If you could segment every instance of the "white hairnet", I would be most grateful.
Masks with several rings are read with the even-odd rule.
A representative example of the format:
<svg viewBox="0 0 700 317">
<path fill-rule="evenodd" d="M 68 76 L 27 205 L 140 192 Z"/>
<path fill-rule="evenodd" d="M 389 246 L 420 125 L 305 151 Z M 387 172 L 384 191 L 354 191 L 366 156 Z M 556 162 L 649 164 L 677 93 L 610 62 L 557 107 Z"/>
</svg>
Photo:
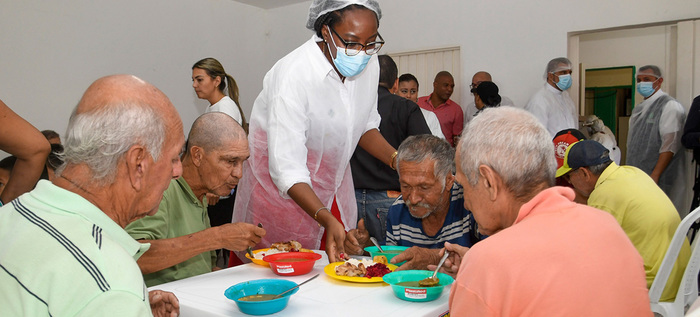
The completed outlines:
<svg viewBox="0 0 700 317">
<path fill-rule="evenodd" d="M 363 6 L 375 12 L 378 19 L 381 19 L 381 10 L 377 1 L 373 0 L 314 0 L 309 9 L 309 15 L 306 27 L 311 30 L 314 30 L 314 25 L 317 19 L 327 13 L 341 9 L 354 4 Z"/>
<path fill-rule="evenodd" d="M 661 78 L 662 76 L 661 71 L 659 67 L 654 65 L 646 65 L 639 68 L 636 75 L 638 76 L 642 75 L 646 75 L 653 76 L 657 78 Z"/>
<path fill-rule="evenodd" d="M 546 68 L 544 75 L 545 80 L 547 78 L 549 73 L 553 73 L 558 72 L 564 70 L 570 70 L 572 69 L 571 62 L 568 58 L 564 57 L 558 57 L 560 58 L 555 58 L 549 61 Z"/>
</svg>

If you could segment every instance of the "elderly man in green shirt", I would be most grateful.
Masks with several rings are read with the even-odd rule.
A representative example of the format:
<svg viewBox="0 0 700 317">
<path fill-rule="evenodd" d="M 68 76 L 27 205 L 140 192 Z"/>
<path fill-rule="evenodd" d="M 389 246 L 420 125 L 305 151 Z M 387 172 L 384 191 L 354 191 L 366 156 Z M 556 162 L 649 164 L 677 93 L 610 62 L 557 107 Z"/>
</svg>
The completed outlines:
<svg viewBox="0 0 700 317">
<path fill-rule="evenodd" d="M 195 120 L 188 137 L 187 147 L 182 159 L 183 170 L 181 178 L 172 181 L 164 194 L 157 213 L 133 222 L 126 228 L 130 235 L 141 242 L 151 244 L 149 251 L 139 258 L 138 262 L 147 285 L 152 286 L 213 271 L 216 256 L 214 250 L 223 248 L 230 250 L 241 251 L 260 242 L 266 231 L 254 225 L 245 223 L 231 223 L 216 227 L 210 227 L 206 197 L 207 193 L 222 196 L 228 195 L 236 186 L 242 174 L 242 164 L 250 155 L 246 133 L 242 127 L 231 117 L 223 113 L 211 112 L 202 115 Z"/>
<path fill-rule="evenodd" d="M 178 316 L 179 303 L 172 293 L 160 291 L 148 292 L 135 260 L 149 247 L 133 240 L 123 229 L 131 221 L 155 213 L 170 179 L 178 177 L 182 171 L 179 156 L 184 140 L 182 123 L 173 105 L 160 90 L 140 79 L 129 75 L 116 75 L 99 79 L 88 88 L 70 118 L 65 141 L 64 164 L 57 172 L 58 177 L 51 182 L 42 179 L 35 189 L 0 207 L 0 316 Z"/>
<path fill-rule="evenodd" d="M 672 202 L 647 173 L 633 166 L 618 166 L 610 159 L 608 149 L 596 141 L 585 140 L 570 144 L 566 151 L 563 166 L 557 170 L 556 176 L 568 178 L 569 182 L 584 195 L 589 195 L 587 204 L 613 215 L 643 258 L 647 281 L 647 288 L 651 286 L 676 230 L 681 220 Z M 672 301 L 675 297 L 691 253 L 687 240 L 682 247 L 677 260 L 661 297 L 661 301 Z"/>
</svg>

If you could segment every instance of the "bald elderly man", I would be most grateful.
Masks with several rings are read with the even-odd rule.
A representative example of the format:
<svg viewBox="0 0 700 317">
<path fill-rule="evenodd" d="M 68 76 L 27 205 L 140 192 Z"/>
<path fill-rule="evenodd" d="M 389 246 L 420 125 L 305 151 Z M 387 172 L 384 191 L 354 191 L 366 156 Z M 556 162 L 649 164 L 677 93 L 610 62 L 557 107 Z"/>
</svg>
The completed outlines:
<svg viewBox="0 0 700 317">
<path fill-rule="evenodd" d="M 147 291 L 136 261 L 150 246 L 134 241 L 123 228 L 136 219 L 155 213 L 170 180 L 179 176 L 183 170 L 178 156 L 184 142 L 182 123 L 176 110 L 166 96 L 156 88 L 140 79 L 129 75 L 116 75 L 99 79 L 88 88 L 70 118 L 65 139 L 64 165 L 57 172 L 58 177 L 52 182 L 40 180 L 35 189 L 0 208 L 0 294 L 0 316 L 177 316 L 180 306 L 172 293 L 160 291 Z"/>
<path fill-rule="evenodd" d="M 156 214 L 131 223 L 127 228 L 130 235 L 141 242 L 151 244 L 151 248 L 138 261 L 147 285 L 152 286 L 201 274 L 211 272 L 215 265 L 216 255 L 214 250 L 221 249 L 240 251 L 259 243 L 266 230 L 247 223 L 230 223 L 211 228 L 207 211 L 206 193 L 222 196 L 228 195 L 237 185 L 242 173 L 242 164 L 250 156 L 246 133 L 234 119 L 224 113 L 212 112 L 201 115 L 193 124 L 188 137 L 187 147 L 182 159 L 183 172 L 181 178 L 171 181 Z"/>
<path fill-rule="evenodd" d="M 611 215 L 600 210 L 573 202 L 574 192 L 570 188 L 553 187 L 556 164 L 549 132 L 534 116 L 523 110 L 511 107 L 486 108 L 467 127 L 456 151 L 456 180 L 463 186 L 465 208 L 471 210 L 481 233 L 490 236 L 469 249 L 446 243 L 445 248 L 451 252 L 448 269 L 459 267 L 449 298 L 451 315 L 460 316 L 652 316 L 649 301 L 642 258 L 619 225 Z"/>
<path fill-rule="evenodd" d="M 493 82 L 491 74 L 485 71 L 479 71 L 473 75 L 471 84 L 470 85 L 470 89 L 474 89 L 479 86 L 480 83 L 488 81 Z M 465 107 L 464 114 L 464 124 L 466 125 L 475 116 L 479 109 L 477 109 L 475 101 L 473 101 Z M 511 99 L 507 97 L 500 94 L 501 98 L 500 106 L 515 106 Z"/>
</svg>

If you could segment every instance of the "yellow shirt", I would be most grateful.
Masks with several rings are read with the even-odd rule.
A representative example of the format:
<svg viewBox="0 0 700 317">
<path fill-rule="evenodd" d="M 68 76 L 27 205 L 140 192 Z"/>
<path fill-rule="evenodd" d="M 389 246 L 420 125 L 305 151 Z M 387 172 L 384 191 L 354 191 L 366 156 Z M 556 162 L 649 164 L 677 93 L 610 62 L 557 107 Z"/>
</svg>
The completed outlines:
<svg viewBox="0 0 700 317">
<path fill-rule="evenodd" d="M 667 196 L 645 172 L 633 166 L 618 166 L 613 162 L 600 176 L 593 191 L 588 200 L 588 205 L 610 213 L 615 218 L 643 258 L 646 273 L 647 287 L 650 287 L 656 275 L 675 232 L 681 220 L 673 204 Z M 661 301 L 670 301 L 674 299 L 691 253 L 687 239 L 679 254 L 678 260 L 672 271 L 661 297 Z"/>
</svg>

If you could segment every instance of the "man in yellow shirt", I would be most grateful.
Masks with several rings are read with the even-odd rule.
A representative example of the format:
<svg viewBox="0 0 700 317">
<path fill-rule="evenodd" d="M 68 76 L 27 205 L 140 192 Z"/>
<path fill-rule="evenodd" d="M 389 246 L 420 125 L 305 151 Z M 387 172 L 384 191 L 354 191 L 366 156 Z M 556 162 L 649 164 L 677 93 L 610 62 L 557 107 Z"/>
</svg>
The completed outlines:
<svg viewBox="0 0 700 317">
<path fill-rule="evenodd" d="M 647 282 L 647 288 L 651 286 L 675 232 L 681 220 L 673 204 L 666 194 L 660 189 L 648 174 L 638 168 L 631 166 L 618 166 L 610 159 L 608 149 L 596 141 L 585 140 L 571 144 L 567 149 L 563 166 L 557 170 L 556 177 L 564 176 L 575 188 L 588 197 L 588 205 L 607 212 L 614 216 L 644 260 Z M 691 253 L 687 240 L 683 246 L 661 297 L 661 301 L 670 301 L 674 299 Z"/>
</svg>

